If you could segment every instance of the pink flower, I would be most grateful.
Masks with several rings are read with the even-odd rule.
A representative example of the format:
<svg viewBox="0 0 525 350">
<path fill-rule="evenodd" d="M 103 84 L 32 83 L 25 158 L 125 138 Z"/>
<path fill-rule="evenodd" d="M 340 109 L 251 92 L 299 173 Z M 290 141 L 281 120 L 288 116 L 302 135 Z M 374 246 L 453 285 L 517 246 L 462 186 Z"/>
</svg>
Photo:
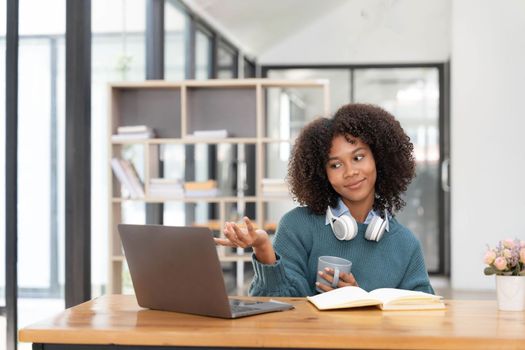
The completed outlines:
<svg viewBox="0 0 525 350">
<path fill-rule="evenodd" d="M 494 261 L 496 257 L 496 253 L 492 250 L 487 250 L 487 251 L 484 256 L 484 263 L 488 265 L 492 264 Z"/>
<path fill-rule="evenodd" d="M 488 244 L 483 259 L 484 263 L 488 265 L 484 270 L 484 275 L 508 275 L 517 276 L 525 272 L 525 240 L 521 240 L 516 238 L 517 239 L 504 239 L 499 241 L 495 248 L 491 248 Z"/>
<path fill-rule="evenodd" d="M 507 266 L 507 262 L 505 258 L 500 256 L 494 260 L 494 265 L 496 268 L 497 269 L 501 271 L 505 270 Z"/>
</svg>

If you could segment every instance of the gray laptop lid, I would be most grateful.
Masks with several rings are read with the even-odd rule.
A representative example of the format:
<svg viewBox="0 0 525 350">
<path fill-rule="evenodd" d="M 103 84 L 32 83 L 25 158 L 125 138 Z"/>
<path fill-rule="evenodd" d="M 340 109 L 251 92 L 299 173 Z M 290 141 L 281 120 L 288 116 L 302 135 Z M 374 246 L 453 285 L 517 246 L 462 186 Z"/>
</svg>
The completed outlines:
<svg viewBox="0 0 525 350">
<path fill-rule="evenodd" d="M 249 303 L 248 307 L 240 305 L 243 310 L 238 313 L 232 313 L 215 244 L 213 240 L 211 231 L 207 228 L 197 227 L 174 227 L 158 225 L 129 225 L 119 224 L 118 227 L 130 272 L 137 300 L 140 306 L 158 310 L 173 311 L 227 318 L 231 318 L 266 312 L 283 310 L 291 308 L 290 304 L 268 302 L 264 303 Z"/>
</svg>

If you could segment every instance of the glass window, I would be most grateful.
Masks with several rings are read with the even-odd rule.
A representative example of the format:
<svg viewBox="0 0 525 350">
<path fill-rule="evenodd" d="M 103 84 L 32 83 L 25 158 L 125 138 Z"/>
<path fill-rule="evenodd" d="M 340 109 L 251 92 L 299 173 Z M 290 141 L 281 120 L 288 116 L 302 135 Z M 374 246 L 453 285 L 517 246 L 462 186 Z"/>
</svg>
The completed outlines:
<svg viewBox="0 0 525 350">
<path fill-rule="evenodd" d="M 265 90 L 267 103 L 265 108 L 266 118 L 266 136 L 270 138 L 279 139 L 290 139 L 294 140 L 298 135 L 303 126 L 317 117 L 323 115 L 324 111 L 324 100 L 322 94 L 319 93 L 319 88 L 286 88 L 270 87 Z"/>
<path fill-rule="evenodd" d="M 107 86 L 108 82 L 125 81 L 141 81 L 145 79 L 145 0 L 118 1 L 92 0 L 92 116 L 91 183 L 92 202 L 91 219 L 92 230 L 91 234 L 92 246 L 92 298 L 104 294 L 107 281 L 108 251 L 108 189 L 107 185 L 108 123 L 108 93 Z"/>
<path fill-rule="evenodd" d="M 237 77 L 237 56 L 234 50 L 222 43 L 220 43 L 218 47 L 218 51 L 217 53 L 218 57 L 217 62 L 217 78 L 222 79 L 232 79 Z"/>
<path fill-rule="evenodd" d="M 405 198 L 407 204 L 403 211 L 398 214 L 399 220 L 411 230 L 419 238 L 424 250 L 427 267 L 430 271 L 437 271 L 439 267 L 439 167 L 440 163 L 439 140 L 439 81 L 437 68 L 387 68 L 383 69 L 355 69 L 355 101 L 380 105 L 394 115 L 400 122 L 413 143 L 416 162 L 416 177 L 410 185 Z"/>
<path fill-rule="evenodd" d="M 19 12 L 20 34 L 19 43 L 18 110 L 18 311 L 20 328 L 56 313 L 64 308 L 64 249 L 64 136 L 64 109 L 57 106 L 64 101 L 65 88 L 64 51 L 59 48 L 63 43 L 65 28 L 65 0 L 56 0 L 44 3 L 36 0 L 21 0 Z M 41 16 L 42 13 L 63 14 L 54 16 Z"/>
<path fill-rule="evenodd" d="M 186 57 L 185 46 L 185 39 L 187 31 L 189 18 L 185 12 L 179 8 L 177 1 L 172 0 L 165 3 L 165 58 L 165 80 L 183 80 L 185 76 L 185 61 Z"/>
<path fill-rule="evenodd" d="M 254 62 L 252 61 L 251 61 L 245 57 L 243 60 L 244 66 L 243 72 L 244 76 L 244 78 L 254 78 L 256 75 L 256 66 Z"/>
<path fill-rule="evenodd" d="M 195 65 L 195 79 L 201 80 L 211 78 L 210 71 L 211 73 L 211 38 L 207 34 L 200 30 L 196 30 L 195 57 L 196 60 Z"/>
<path fill-rule="evenodd" d="M 300 80 L 305 79 L 326 79 L 329 81 L 330 93 L 330 109 L 333 113 L 341 106 L 350 102 L 351 96 L 351 74 L 349 69 L 286 69 L 276 70 L 269 70 L 267 74 L 268 78 Z"/>
</svg>

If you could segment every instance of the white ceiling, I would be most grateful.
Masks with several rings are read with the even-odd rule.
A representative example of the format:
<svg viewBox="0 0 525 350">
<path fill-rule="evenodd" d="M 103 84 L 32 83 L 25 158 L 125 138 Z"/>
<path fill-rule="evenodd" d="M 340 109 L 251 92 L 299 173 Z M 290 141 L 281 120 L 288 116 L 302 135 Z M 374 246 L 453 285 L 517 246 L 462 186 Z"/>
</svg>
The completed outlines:
<svg viewBox="0 0 525 350">
<path fill-rule="evenodd" d="M 344 4 L 348 4 L 348 0 L 213 0 L 185 0 L 184 2 L 198 14 L 208 21 L 219 30 L 226 34 L 227 38 L 247 53 L 256 57 L 276 43 L 293 34 L 324 14 Z"/>
</svg>

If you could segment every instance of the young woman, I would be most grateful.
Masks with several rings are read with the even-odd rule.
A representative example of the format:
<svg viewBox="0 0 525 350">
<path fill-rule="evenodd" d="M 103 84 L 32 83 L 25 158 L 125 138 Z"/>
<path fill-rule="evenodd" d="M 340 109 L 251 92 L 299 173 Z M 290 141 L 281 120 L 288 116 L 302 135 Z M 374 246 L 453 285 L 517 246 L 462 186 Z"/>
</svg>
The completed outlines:
<svg viewBox="0 0 525 350">
<path fill-rule="evenodd" d="M 337 256 L 352 261 L 352 273 L 341 273 L 337 287 L 357 285 L 368 291 L 384 287 L 407 289 L 433 293 L 428 277 L 420 244 L 416 237 L 393 217 L 405 204 L 401 196 L 406 190 L 415 173 L 415 163 L 412 144 L 397 120 L 387 112 L 376 106 L 361 104 L 350 104 L 339 108 L 333 119 L 319 118 L 305 126 L 294 145 L 288 167 L 288 180 L 292 196 L 300 205 L 287 213 L 281 218 L 273 243 L 265 231 L 255 229 L 248 218 L 244 218 L 246 229 L 242 229 L 234 223 L 228 221 L 223 229 L 226 239 L 216 239 L 217 244 L 240 247 L 252 247 L 254 252 L 253 261 L 255 275 L 250 288 L 250 295 L 287 296 L 304 296 L 317 294 L 316 287 L 327 292 L 333 280 L 333 270 L 317 271 L 318 257 L 325 255 Z M 318 273 L 328 284 L 315 284 Z"/>
</svg>

